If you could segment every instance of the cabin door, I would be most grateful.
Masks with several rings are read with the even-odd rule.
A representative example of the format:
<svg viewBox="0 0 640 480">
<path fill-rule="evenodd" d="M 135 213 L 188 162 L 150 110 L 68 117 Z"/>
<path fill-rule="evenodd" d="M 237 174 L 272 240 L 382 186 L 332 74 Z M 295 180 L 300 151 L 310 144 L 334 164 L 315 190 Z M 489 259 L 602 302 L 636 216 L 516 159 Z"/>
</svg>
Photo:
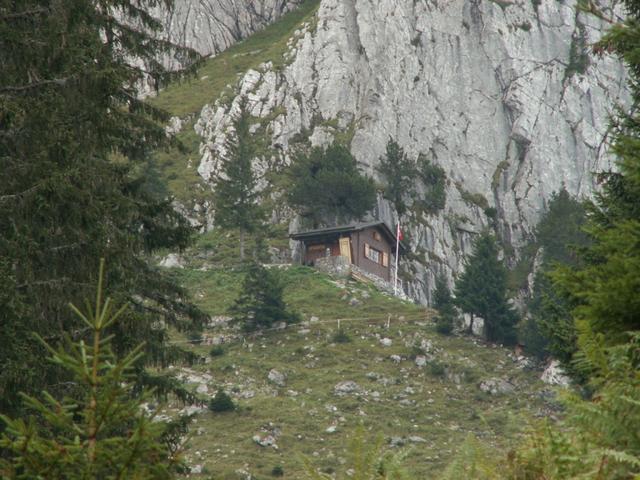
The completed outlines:
<svg viewBox="0 0 640 480">
<path fill-rule="evenodd" d="M 352 263 L 351 253 L 350 242 L 350 237 L 343 237 L 339 239 L 340 251 L 340 255 L 347 258 L 349 261 L 349 263 Z"/>
</svg>

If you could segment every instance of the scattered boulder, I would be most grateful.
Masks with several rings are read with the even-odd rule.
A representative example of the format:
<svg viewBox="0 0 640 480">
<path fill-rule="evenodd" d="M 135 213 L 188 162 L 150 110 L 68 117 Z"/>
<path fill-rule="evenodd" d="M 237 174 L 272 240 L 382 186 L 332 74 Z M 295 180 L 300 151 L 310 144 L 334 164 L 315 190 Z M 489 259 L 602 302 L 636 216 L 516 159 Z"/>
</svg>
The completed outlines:
<svg viewBox="0 0 640 480">
<path fill-rule="evenodd" d="M 396 436 L 392 436 L 394 437 L 390 437 L 389 442 L 391 447 L 393 448 L 405 445 L 406 444 L 406 440 L 402 437 Z"/>
<path fill-rule="evenodd" d="M 278 386 L 283 387 L 286 385 L 286 376 L 282 373 L 274 369 L 273 369 L 269 371 L 268 376 L 268 380 Z"/>
<path fill-rule="evenodd" d="M 553 359 L 542 374 L 541 379 L 544 383 L 551 385 L 556 385 L 566 387 L 570 385 L 570 378 L 566 374 L 564 370 L 560 365 L 559 361 Z"/>
<path fill-rule="evenodd" d="M 416 443 L 426 443 L 427 441 L 423 437 L 417 436 L 409 436 L 408 438 L 409 442 Z"/>
<path fill-rule="evenodd" d="M 207 394 L 208 392 L 208 386 L 205 384 L 200 384 L 196 389 L 196 393 L 201 394 Z"/>
<path fill-rule="evenodd" d="M 427 363 L 427 359 L 425 356 L 419 355 L 420 356 L 416 356 L 415 361 L 416 366 L 421 367 L 425 367 Z"/>
<path fill-rule="evenodd" d="M 515 389 L 515 385 L 509 381 L 504 379 L 496 378 L 492 378 L 487 380 L 480 382 L 479 387 L 482 392 L 488 393 L 492 395 L 505 394 L 513 393 Z"/>
<path fill-rule="evenodd" d="M 383 338 L 381 339 L 380 340 L 380 344 L 385 347 L 389 347 L 392 346 L 393 342 L 392 339 L 387 338 Z"/>
<path fill-rule="evenodd" d="M 272 435 L 267 435 L 263 437 L 257 434 L 252 437 L 253 441 L 257 444 L 262 447 L 273 447 L 274 449 L 278 449 L 278 447 L 276 443 L 276 438 Z"/>
<path fill-rule="evenodd" d="M 349 305 L 354 307 L 359 305 L 362 303 L 357 298 L 353 297 L 348 301 Z"/>
<path fill-rule="evenodd" d="M 356 382 L 349 380 L 340 382 L 334 386 L 334 394 L 338 396 L 342 396 L 357 393 L 361 391 L 360 386 Z"/>
<path fill-rule="evenodd" d="M 401 362 L 402 358 L 398 355 L 391 355 L 390 358 L 395 364 L 399 364 Z"/>
<path fill-rule="evenodd" d="M 184 268 L 183 261 L 179 254 L 171 253 L 164 258 L 160 261 L 160 266 L 166 268 Z"/>
</svg>

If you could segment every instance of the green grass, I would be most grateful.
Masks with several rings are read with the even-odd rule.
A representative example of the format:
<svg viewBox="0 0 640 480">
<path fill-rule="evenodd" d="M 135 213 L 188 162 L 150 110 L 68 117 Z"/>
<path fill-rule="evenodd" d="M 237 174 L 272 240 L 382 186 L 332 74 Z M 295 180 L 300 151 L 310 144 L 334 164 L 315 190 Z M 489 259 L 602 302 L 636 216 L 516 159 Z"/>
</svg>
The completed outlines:
<svg viewBox="0 0 640 480">
<path fill-rule="evenodd" d="M 285 15 L 278 21 L 228 49 L 207 61 L 199 71 L 196 78 L 170 85 L 155 98 L 150 100 L 152 104 L 168 111 L 173 115 L 182 117 L 188 114 L 197 113 L 204 105 L 217 99 L 229 84 L 234 85 L 240 75 L 252 68 L 256 68 L 263 62 L 272 61 L 276 68 L 285 64 L 284 54 L 287 50 L 287 41 L 301 24 L 312 19 L 319 4 L 319 0 L 307 0 L 297 9 Z"/>
<path fill-rule="evenodd" d="M 285 298 L 289 305 L 303 314 L 306 323 L 279 331 L 269 331 L 262 335 L 241 337 L 224 344 L 224 355 L 211 358 L 209 345 L 192 346 L 203 358 L 209 357 L 209 363 L 195 366 L 193 370 L 212 375 L 207 399 L 221 387 L 230 394 L 238 406 L 238 411 L 219 414 L 204 411 L 197 416 L 186 454 L 189 464 L 203 464 L 207 473 L 195 478 L 244 479 L 236 470 L 245 469 L 256 479 L 270 478 L 273 467 L 281 465 L 287 479 L 303 479 L 302 455 L 309 457 L 315 466 L 327 472 L 337 472 L 342 476 L 347 467 L 349 439 L 361 425 L 371 440 L 381 433 L 387 440 L 393 436 L 421 436 L 426 443 L 413 443 L 406 463 L 416 478 L 433 478 L 452 459 L 470 432 L 484 444 L 507 451 L 526 424 L 526 420 L 543 405 L 537 393 L 541 386 L 535 375 L 517 368 L 507 350 L 463 337 L 445 337 L 436 333 L 428 309 L 384 295 L 365 284 L 353 282 L 340 283 L 310 268 L 293 265 L 281 271 L 286 283 Z M 230 268 L 206 270 L 175 270 L 200 306 L 213 315 L 224 314 L 239 292 L 242 274 Z M 478 381 L 495 376 L 511 378 L 519 387 L 515 395 L 493 396 L 480 392 Z M 333 394 L 334 385 L 343 380 L 353 380 L 366 391 L 367 395 L 338 397 Z M 413 363 L 422 339 L 429 339 L 436 349 L 430 364 L 421 368 Z M 281 430 L 276 449 L 256 445 L 251 437 L 275 427 Z M 286 387 L 280 388 L 267 381 L 267 373 L 274 368 L 287 375 Z M 340 329 L 350 337 L 350 343 L 336 343 L 334 339 Z M 221 328 L 207 333 L 233 335 L 235 330 Z M 382 337 L 392 338 L 394 344 L 385 348 L 378 340 Z M 390 355 L 400 355 L 403 359 L 399 365 L 390 360 Z M 356 297 L 361 303 L 351 307 L 349 299 Z M 338 425 L 335 433 L 325 432 L 330 425 Z M 381 380 L 369 377 L 368 372 L 375 372 Z M 253 398 L 243 398 L 247 391 L 253 392 Z M 319 317 L 319 321 L 309 322 L 311 315 Z M 410 404 L 400 404 L 402 399 L 411 400 Z M 390 329 L 385 327 L 390 316 Z"/>
</svg>

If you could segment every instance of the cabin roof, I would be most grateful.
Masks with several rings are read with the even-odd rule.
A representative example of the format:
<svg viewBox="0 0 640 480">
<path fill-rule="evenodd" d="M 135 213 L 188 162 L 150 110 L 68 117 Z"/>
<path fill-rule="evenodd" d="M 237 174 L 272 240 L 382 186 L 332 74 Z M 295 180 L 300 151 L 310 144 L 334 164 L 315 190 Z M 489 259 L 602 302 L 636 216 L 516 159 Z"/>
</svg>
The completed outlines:
<svg viewBox="0 0 640 480">
<path fill-rule="evenodd" d="M 338 235 L 344 233 L 348 233 L 360 231 L 370 228 L 376 228 L 382 231 L 388 238 L 391 245 L 395 247 L 396 241 L 396 235 L 388 226 L 384 221 L 373 221 L 371 222 L 357 222 L 336 226 L 310 230 L 294 233 L 289 235 L 292 239 L 300 241 L 309 240 L 317 238 Z M 407 249 L 405 244 L 401 241 L 399 243 L 401 251 L 406 251 Z"/>
</svg>

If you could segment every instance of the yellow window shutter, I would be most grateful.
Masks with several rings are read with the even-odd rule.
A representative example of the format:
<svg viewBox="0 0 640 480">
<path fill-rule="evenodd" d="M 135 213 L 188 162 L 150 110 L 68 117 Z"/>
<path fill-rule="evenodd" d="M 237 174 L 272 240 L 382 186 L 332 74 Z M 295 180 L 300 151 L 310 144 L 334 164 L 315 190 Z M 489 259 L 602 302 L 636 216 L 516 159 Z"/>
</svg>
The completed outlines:
<svg viewBox="0 0 640 480">
<path fill-rule="evenodd" d="M 388 267 L 388 253 L 384 252 L 382 252 L 382 264 L 384 267 Z"/>
<path fill-rule="evenodd" d="M 368 258 L 370 257 L 370 248 L 369 244 L 365 243 L 364 246 L 365 257 Z"/>
</svg>

